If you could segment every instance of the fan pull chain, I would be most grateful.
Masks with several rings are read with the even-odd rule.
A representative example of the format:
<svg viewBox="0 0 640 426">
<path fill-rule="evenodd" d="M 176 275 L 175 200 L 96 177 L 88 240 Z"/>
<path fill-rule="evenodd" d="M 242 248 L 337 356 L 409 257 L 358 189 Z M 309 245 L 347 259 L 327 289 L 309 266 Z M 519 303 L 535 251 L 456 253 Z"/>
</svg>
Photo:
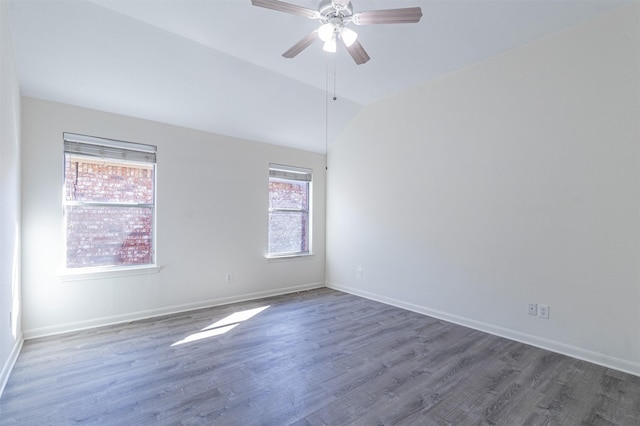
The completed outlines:
<svg viewBox="0 0 640 426">
<path fill-rule="evenodd" d="M 334 67 L 333 78 L 333 101 L 335 101 L 337 100 L 336 91 L 336 65 L 335 58 L 333 62 Z"/>
<path fill-rule="evenodd" d="M 330 64 L 328 59 L 326 63 L 325 88 L 325 154 L 328 154 L 329 124 L 329 87 L 330 83 L 329 70 Z M 337 92 L 336 88 L 337 84 L 336 71 L 336 62 L 334 56 L 332 61 L 333 67 L 333 93 L 332 100 L 335 101 L 337 100 Z M 325 165 L 325 170 L 328 170 L 328 164 Z"/>
<path fill-rule="evenodd" d="M 329 94 L 329 62 L 326 63 L 325 84 L 325 158 L 327 158 L 328 150 L 328 139 L 329 117 L 329 104 L 328 100 Z M 328 163 L 325 159 L 325 171 L 329 170 L 328 169 Z"/>
</svg>

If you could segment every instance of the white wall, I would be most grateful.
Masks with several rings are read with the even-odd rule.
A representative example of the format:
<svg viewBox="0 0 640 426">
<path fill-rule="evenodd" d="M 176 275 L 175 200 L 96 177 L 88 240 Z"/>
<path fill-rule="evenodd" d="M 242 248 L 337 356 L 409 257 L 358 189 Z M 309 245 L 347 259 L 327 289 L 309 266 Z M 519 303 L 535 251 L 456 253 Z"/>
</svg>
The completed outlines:
<svg viewBox="0 0 640 426">
<path fill-rule="evenodd" d="M 20 267 L 20 112 L 20 96 L 14 61 L 9 19 L 8 3 L 0 1 L 0 395 L 22 344 L 21 324 Z"/>
<path fill-rule="evenodd" d="M 582 25 L 478 64 L 365 108 L 329 151 L 327 232 L 327 280 L 331 286 L 614 367 L 640 375 L 640 61 L 639 4 L 635 4 Z M 549 304 L 551 317 L 547 320 L 526 315 L 528 302 Z M 363 279 L 357 278 L 357 267 L 363 269 Z"/>
<path fill-rule="evenodd" d="M 238 300 L 263 296 L 324 285 L 325 247 L 325 155 L 227 137 L 153 122 L 28 98 L 22 98 L 23 176 L 23 261 L 24 335 L 29 337 Z M 62 282 L 58 275 L 63 263 L 61 195 L 63 173 L 63 131 L 156 145 L 158 149 L 157 212 L 157 259 L 162 268 L 158 274 Z M 309 168 L 314 170 L 313 201 L 313 256 L 302 260 L 267 261 L 268 166 L 270 162 Z M 226 272 L 233 273 L 233 282 L 225 283 Z"/>
</svg>

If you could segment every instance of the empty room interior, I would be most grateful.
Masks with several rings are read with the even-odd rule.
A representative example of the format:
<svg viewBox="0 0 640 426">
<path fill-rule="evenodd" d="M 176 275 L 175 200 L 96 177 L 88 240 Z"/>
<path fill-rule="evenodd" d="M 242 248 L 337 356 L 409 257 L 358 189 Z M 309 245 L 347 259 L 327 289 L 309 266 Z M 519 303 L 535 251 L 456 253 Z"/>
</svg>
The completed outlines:
<svg viewBox="0 0 640 426">
<path fill-rule="evenodd" d="M 164 0 L 0 0 L 1 36 L 0 89 L 0 424 L 195 424 L 640 425 L 640 0 L 289 0 Z"/>
</svg>

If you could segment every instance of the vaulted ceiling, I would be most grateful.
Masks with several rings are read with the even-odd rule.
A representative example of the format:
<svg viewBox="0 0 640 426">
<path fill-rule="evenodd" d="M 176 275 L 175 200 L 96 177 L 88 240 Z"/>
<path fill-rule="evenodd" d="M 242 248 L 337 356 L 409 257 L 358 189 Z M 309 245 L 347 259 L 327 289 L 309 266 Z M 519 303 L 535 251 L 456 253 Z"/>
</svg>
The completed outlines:
<svg viewBox="0 0 640 426">
<path fill-rule="evenodd" d="M 341 45 L 335 54 L 325 53 L 318 41 L 293 59 L 285 59 L 280 54 L 319 25 L 315 20 L 252 6 L 249 0 L 10 0 L 12 32 L 20 85 L 23 95 L 142 118 L 263 142 L 323 152 L 363 106 L 580 23 L 634 1 L 621 0 L 352 0 L 354 11 L 420 6 L 424 15 L 418 24 L 396 24 L 354 27 L 372 60 L 357 66 Z M 297 5 L 317 10 L 318 0 L 288 0 Z"/>
</svg>

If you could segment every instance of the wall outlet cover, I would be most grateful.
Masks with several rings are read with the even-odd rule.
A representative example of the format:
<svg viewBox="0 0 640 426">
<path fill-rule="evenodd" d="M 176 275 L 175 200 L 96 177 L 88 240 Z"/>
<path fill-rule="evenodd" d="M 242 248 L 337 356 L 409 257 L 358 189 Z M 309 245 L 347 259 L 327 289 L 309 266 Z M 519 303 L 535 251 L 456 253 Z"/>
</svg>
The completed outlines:
<svg viewBox="0 0 640 426">
<path fill-rule="evenodd" d="M 550 318 L 549 317 L 549 306 L 544 304 L 538 304 L 538 317 L 546 319 Z"/>
</svg>

